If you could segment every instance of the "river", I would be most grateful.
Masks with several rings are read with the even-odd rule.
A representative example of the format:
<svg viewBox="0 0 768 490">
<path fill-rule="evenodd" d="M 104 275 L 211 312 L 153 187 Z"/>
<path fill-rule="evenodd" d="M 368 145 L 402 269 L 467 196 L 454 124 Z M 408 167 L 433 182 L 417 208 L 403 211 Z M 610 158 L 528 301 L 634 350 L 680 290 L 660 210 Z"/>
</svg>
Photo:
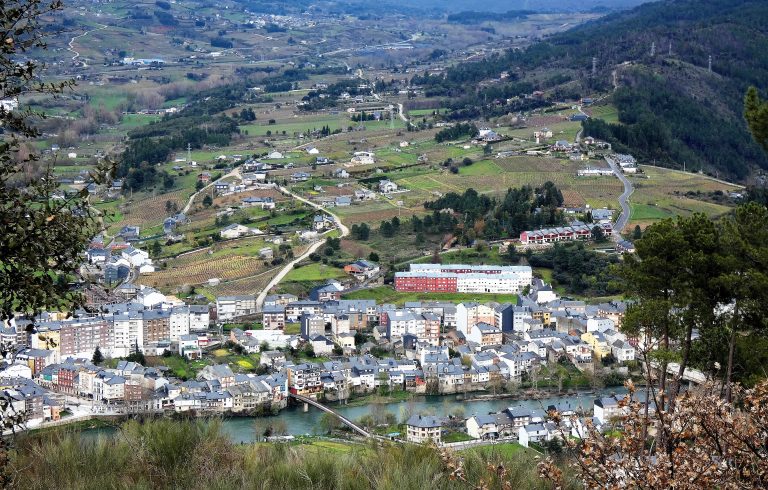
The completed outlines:
<svg viewBox="0 0 768 490">
<path fill-rule="evenodd" d="M 521 406 L 533 409 L 545 410 L 550 404 L 568 403 L 575 408 L 581 407 L 587 413 L 591 413 L 595 394 L 585 393 L 577 396 L 555 396 L 534 400 L 496 399 L 471 400 L 465 401 L 457 399 L 456 395 L 432 396 L 418 396 L 406 401 L 378 404 L 377 410 L 383 410 L 395 415 L 400 421 L 406 413 L 419 414 L 417 413 L 446 417 L 461 408 L 465 417 L 500 411 L 510 406 Z M 315 435 L 321 433 L 320 418 L 323 412 L 311 405 L 306 413 L 301 405 L 284 409 L 276 416 L 254 418 L 246 417 L 225 418 L 222 423 L 224 432 L 236 443 L 250 443 L 257 440 L 256 429 L 260 428 L 259 432 L 277 420 L 284 422 L 290 435 Z M 356 420 L 371 412 L 373 404 L 346 406 L 331 402 L 330 406 L 349 419 Z M 87 438 L 114 433 L 114 429 L 101 428 L 97 429 L 86 429 L 83 434 Z M 622 387 L 604 389 L 600 394 L 606 396 L 613 394 L 623 395 L 627 391 Z"/>
<path fill-rule="evenodd" d="M 537 400 L 494 399 L 462 401 L 454 395 L 432 396 L 418 396 L 406 401 L 379 404 L 381 408 L 401 419 L 404 413 L 418 414 L 419 413 L 445 417 L 460 408 L 466 417 L 500 411 L 510 406 L 521 406 L 534 409 L 545 410 L 550 404 L 569 403 L 574 407 L 580 407 L 591 413 L 595 395 L 586 393 L 579 396 L 550 397 Z M 286 408 L 277 416 L 258 419 L 246 418 L 237 418 L 227 419 L 224 423 L 224 429 L 230 436 L 234 442 L 253 442 L 256 436 L 254 429 L 256 425 L 264 427 L 273 419 L 283 419 L 288 427 L 288 432 L 293 435 L 316 434 L 321 431 L 319 421 L 323 412 L 311 406 L 306 414 L 301 406 Z M 372 405 L 348 406 L 332 404 L 330 406 L 349 419 L 356 420 L 367 414 L 371 413 Z M 627 391 L 623 388 L 616 388 L 603 391 L 606 396 L 613 393 L 622 394 Z M 258 420 L 258 424 L 253 423 Z"/>
</svg>

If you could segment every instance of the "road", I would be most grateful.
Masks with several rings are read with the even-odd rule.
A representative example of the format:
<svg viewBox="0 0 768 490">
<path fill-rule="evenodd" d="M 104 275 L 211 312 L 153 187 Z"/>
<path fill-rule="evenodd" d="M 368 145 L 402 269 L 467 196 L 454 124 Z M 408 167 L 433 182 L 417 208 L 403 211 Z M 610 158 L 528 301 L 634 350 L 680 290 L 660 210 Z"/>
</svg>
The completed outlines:
<svg viewBox="0 0 768 490">
<path fill-rule="evenodd" d="M 357 77 L 370 83 L 371 87 L 371 93 L 374 98 L 379 101 L 385 101 L 380 95 L 375 92 L 375 83 L 370 82 L 365 78 L 364 73 L 362 69 L 358 69 L 356 75 Z M 398 115 L 403 122 L 407 125 L 409 124 L 409 119 L 405 116 L 404 111 L 404 107 L 402 103 L 397 103 L 398 109 Z"/>
<path fill-rule="evenodd" d="M 619 197 L 619 203 L 621 207 L 621 213 L 614 224 L 614 233 L 613 237 L 615 241 L 621 240 L 620 233 L 626 226 L 631 213 L 630 206 L 628 200 L 634 190 L 633 185 L 622 171 L 619 165 L 610 157 L 604 157 L 612 170 L 619 180 L 623 183 L 624 189 L 623 193 Z"/>
<path fill-rule="evenodd" d="M 217 183 L 226 178 L 231 177 L 240 177 L 240 167 L 234 169 L 225 175 L 214 181 L 192 194 L 184 208 L 182 209 L 181 213 L 186 214 L 188 213 L 196 197 Z"/>
<path fill-rule="evenodd" d="M 72 58 L 72 61 L 76 61 L 79 56 L 80 58 L 80 53 L 74 49 L 74 42 L 78 39 L 83 37 L 92 32 L 104 29 L 110 26 L 98 24 L 100 27 L 85 32 L 79 35 L 72 37 L 68 44 L 68 50 L 75 54 Z"/>
<path fill-rule="evenodd" d="M 256 301 L 256 307 L 257 311 L 261 311 L 266 297 L 270 290 L 278 284 L 293 268 L 297 264 L 307 258 L 325 244 L 327 237 L 313 244 L 300 256 L 296 258 L 279 271 L 277 275 L 273 278 L 257 296 Z M 331 216 L 341 233 L 340 237 L 346 237 L 349 233 L 349 229 L 341 221 L 338 216 L 319 205 L 301 197 L 291 192 L 285 187 L 280 187 L 280 191 L 284 194 L 292 196 L 293 198 L 321 211 L 326 214 Z"/>
</svg>

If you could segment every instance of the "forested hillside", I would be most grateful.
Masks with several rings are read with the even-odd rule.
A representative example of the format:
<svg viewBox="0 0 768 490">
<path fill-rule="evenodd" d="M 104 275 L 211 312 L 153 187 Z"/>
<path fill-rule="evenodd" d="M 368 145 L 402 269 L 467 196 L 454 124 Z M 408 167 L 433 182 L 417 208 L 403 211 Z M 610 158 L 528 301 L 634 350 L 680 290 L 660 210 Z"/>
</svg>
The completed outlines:
<svg viewBox="0 0 768 490">
<path fill-rule="evenodd" d="M 749 136 L 742 115 L 742 100 L 747 87 L 754 84 L 765 91 L 768 75 L 768 29 L 768 2 L 751 0 L 672 0 L 643 5 L 631 11 L 613 15 L 559 35 L 529 50 L 527 57 L 536 63 L 555 64 L 565 63 L 583 70 L 586 76 L 593 55 L 598 58 L 599 76 L 605 83 L 612 82 L 612 71 L 617 64 L 630 61 L 632 65 L 619 67 L 616 74 L 619 87 L 614 97 L 622 126 L 587 125 L 587 133 L 625 145 L 641 157 L 680 167 L 685 161 L 689 170 L 697 168 L 739 179 L 746 177 L 751 166 L 768 168 L 768 160 Z M 712 55 L 712 74 L 708 70 L 708 57 Z M 651 44 L 655 42 L 655 54 L 651 56 Z"/>
<path fill-rule="evenodd" d="M 456 79 L 472 82 L 491 71 L 498 77 L 499 68 L 512 69 L 515 90 L 522 89 L 521 80 L 536 80 L 536 88 L 547 90 L 556 98 L 566 98 L 613 92 L 613 103 L 618 107 L 620 124 L 607 125 L 593 122 L 586 124 L 586 133 L 610 140 L 620 149 L 633 152 L 643 160 L 668 166 L 702 170 L 722 177 L 745 179 L 754 168 L 768 168 L 768 160 L 750 137 L 742 116 L 744 94 L 748 86 L 755 85 L 764 93 L 768 84 L 768 2 L 757 0 L 666 0 L 639 6 L 632 10 L 616 13 L 548 38 L 522 51 L 511 51 L 481 63 L 463 63 L 448 71 L 444 80 L 419 80 L 437 95 L 448 95 L 455 102 L 449 106 L 457 112 L 458 101 L 485 94 L 464 94 L 452 84 Z M 597 57 L 597 73 L 592 76 L 592 57 Z M 557 82 L 567 85 L 568 91 L 557 91 Z M 562 80 L 551 79 L 553 70 L 562 74 Z M 712 73 L 707 69 L 710 54 L 712 58 Z"/>
</svg>

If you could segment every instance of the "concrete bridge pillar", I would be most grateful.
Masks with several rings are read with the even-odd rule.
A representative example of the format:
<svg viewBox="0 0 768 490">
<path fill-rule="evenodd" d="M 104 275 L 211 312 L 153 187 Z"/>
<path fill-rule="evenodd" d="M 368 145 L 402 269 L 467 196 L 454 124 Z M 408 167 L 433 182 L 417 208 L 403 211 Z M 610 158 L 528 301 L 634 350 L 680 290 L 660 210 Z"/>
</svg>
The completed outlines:
<svg viewBox="0 0 768 490">
<path fill-rule="evenodd" d="M 304 404 L 303 402 L 303 412 L 308 412 L 309 408 L 309 404 L 305 402 Z"/>
</svg>

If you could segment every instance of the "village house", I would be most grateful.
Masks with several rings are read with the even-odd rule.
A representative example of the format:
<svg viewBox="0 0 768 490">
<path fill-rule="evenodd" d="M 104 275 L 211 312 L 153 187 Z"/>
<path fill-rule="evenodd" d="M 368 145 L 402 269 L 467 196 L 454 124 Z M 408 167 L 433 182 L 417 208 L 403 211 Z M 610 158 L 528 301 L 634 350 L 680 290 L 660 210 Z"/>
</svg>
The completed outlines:
<svg viewBox="0 0 768 490">
<path fill-rule="evenodd" d="M 442 423 L 439 418 L 432 416 L 412 415 L 406 423 L 406 440 L 410 442 L 419 443 L 432 443 L 440 445 L 442 441 Z"/>
<path fill-rule="evenodd" d="M 353 275 L 356 279 L 361 280 L 367 279 L 372 277 L 379 273 L 380 269 L 379 265 L 366 260 L 360 259 L 344 267 L 344 271 L 349 274 Z"/>
<path fill-rule="evenodd" d="M 267 330 L 284 330 L 286 321 L 285 310 L 285 306 L 277 305 L 272 306 L 265 306 L 263 309 L 263 328 Z"/>
<path fill-rule="evenodd" d="M 379 181 L 378 186 L 379 192 L 386 194 L 394 192 L 398 190 L 398 186 L 390 180 L 387 179 Z"/>
</svg>

